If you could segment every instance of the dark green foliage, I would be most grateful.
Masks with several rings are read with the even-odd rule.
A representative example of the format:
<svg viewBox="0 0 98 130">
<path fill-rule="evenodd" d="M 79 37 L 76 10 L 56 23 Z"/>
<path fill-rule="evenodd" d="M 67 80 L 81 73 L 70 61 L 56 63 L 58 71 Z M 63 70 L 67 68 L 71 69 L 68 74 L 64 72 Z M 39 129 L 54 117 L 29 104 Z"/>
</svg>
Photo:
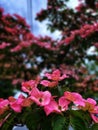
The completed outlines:
<svg viewBox="0 0 98 130">
<path fill-rule="evenodd" d="M 98 124 L 94 124 L 94 126 L 93 124 L 90 130 L 98 130 Z"/>
<path fill-rule="evenodd" d="M 69 125 L 70 124 L 66 124 L 66 118 L 64 116 L 60 115 L 55 115 L 52 120 L 52 124 L 53 130 L 65 130 L 66 129 L 67 130 Z"/>
</svg>

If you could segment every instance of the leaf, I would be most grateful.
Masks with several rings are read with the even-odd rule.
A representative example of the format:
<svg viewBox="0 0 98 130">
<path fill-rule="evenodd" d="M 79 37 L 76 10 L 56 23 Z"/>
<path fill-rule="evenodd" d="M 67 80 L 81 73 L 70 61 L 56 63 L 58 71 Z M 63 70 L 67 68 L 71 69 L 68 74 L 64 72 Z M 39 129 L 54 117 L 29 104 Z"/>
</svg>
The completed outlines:
<svg viewBox="0 0 98 130">
<path fill-rule="evenodd" d="M 44 117 L 43 115 L 43 118 L 40 123 L 41 129 L 44 130 L 52 130 L 51 120 L 51 116 L 48 116 L 47 118 L 46 114 Z"/>
<path fill-rule="evenodd" d="M 53 130 L 68 130 L 69 126 L 69 122 L 65 122 L 67 121 L 65 117 L 61 115 L 55 115 L 53 119 L 52 120 L 52 124 Z"/>
<path fill-rule="evenodd" d="M 98 130 L 98 123 L 96 124 L 95 124 L 89 129 L 92 130 Z"/>
<path fill-rule="evenodd" d="M 63 130 L 69 130 L 69 127 L 70 119 L 68 115 L 65 117 L 65 123 L 64 127 L 65 129 Z"/>
<path fill-rule="evenodd" d="M 72 127 L 75 129 L 73 130 L 87 130 L 87 129 L 84 122 L 81 118 L 77 117 L 71 117 L 70 119 Z"/>
<path fill-rule="evenodd" d="M 31 130 L 35 130 L 39 127 L 40 117 L 41 119 L 39 111 L 30 111 L 32 112 L 28 112 L 28 113 L 25 117 L 25 123 L 27 127 Z"/>
<path fill-rule="evenodd" d="M 0 128 L 0 130 L 13 130 L 11 129 L 15 126 L 11 125 L 10 125 L 6 123 Z"/>
<path fill-rule="evenodd" d="M 70 122 L 71 122 L 71 126 L 72 126 L 74 130 L 88 130 L 89 126 L 87 125 L 87 121 L 85 121 L 85 117 L 84 119 L 85 115 L 83 117 L 83 115 L 82 111 L 71 111 Z"/>
<path fill-rule="evenodd" d="M 12 130 L 12 129 L 14 126 L 14 119 L 16 115 L 13 113 L 11 113 L 11 115 L 9 117 L 4 123 L 0 129 L 1 130 Z"/>
<path fill-rule="evenodd" d="M 86 112 L 81 110 L 76 110 L 78 111 L 72 110 L 71 113 L 73 116 L 81 118 L 83 120 L 84 120 L 86 126 L 89 127 L 90 126 L 92 121 L 90 115 L 86 110 Z"/>
</svg>

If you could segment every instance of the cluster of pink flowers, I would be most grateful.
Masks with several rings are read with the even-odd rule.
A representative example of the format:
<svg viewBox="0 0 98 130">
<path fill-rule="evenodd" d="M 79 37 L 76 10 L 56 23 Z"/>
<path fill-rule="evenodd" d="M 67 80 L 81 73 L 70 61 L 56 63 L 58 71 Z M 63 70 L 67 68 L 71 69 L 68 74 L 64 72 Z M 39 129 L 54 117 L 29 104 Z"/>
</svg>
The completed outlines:
<svg viewBox="0 0 98 130">
<path fill-rule="evenodd" d="M 5 49 L 5 47 L 10 46 L 10 50 L 9 48 L 10 52 L 18 52 L 22 50 L 24 48 L 31 47 L 32 45 L 36 45 L 42 48 L 44 48 L 48 50 L 57 50 L 58 49 L 55 45 L 55 47 L 51 44 L 55 41 L 52 41 L 52 38 L 50 42 L 41 41 L 41 39 L 37 37 L 36 37 L 31 33 L 27 33 L 26 35 L 25 33 L 25 38 L 22 38 L 18 44 L 13 47 L 11 46 L 12 45 L 7 43 L 6 45 L 5 42 L 1 43 L 0 48 L 1 49 Z M 46 40 L 47 40 L 47 37 L 43 38 Z M 7 32 L 9 32 L 8 29 Z"/>
<path fill-rule="evenodd" d="M 4 49 L 9 46 L 10 46 L 10 43 L 2 42 L 0 45 L 0 49 Z"/>
<path fill-rule="evenodd" d="M 45 76 L 49 79 L 47 80 L 42 80 L 40 84 L 41 84 L 46 87 L 54 87 L 59 84 L 58 83 L 58 82 L 68 77 L 66 74 L 63 74 L 61 77 L 61 72 L 59 70 L 55 70 L 52 74 L 46 73 Z M 50 80 L 52 81 L 49 81 Z"/>
<path fill-rule="evenodd" d="M 74 40 L 76 36 L 80 36 L 81 38 L 85 38 L 89 36 L 90 36 L 97 31 L 98 31 L 98 23 L 95 23 L 91 25 L 89 24 L 87 24 L 83 26 L 79 29 L 72 31 L 71 30 L 71 35 L 70 36 L 65 38 L 64 40 L 60 41 L 60 45 L 62 43 L 63 44 L 64 43 L 69 44 Z"/>
<path fill-rule="evenodd" d="M 1 40 L 0 45 L 0 49 L 5 49 L 5 48 L 9 50 L 11 53 L 18 52 L 25 48 L 30 47 L 30 49 L 32 45 L 36 45 L 42 48 L 44 48 L 48 50 L 56 50 L 57 48 L 57 47 L 53 45 L 55 45 L 55 41 L 50 38 L 46 36 L 42 38 L 43 37 L 37 37 L 33 35 L 30 31 L 30 26 L 27 24 L 25 19 L 20 16 L 16 14 L 13 15 L 13 16 L 9 14 L 4 14 L 4 11 L 1 7 L 0 9 L 0 15 L 1 13 L 0 22 L 0 27 L 4 33 L 1 33 L 0 38 Z M 5 34 L 7 33 L 8 35 Z"/>
<path fill-rule="evenodd" d="M 33 104 L 35 104 L 40 107 L 44 110 L 47 116 L 52 113 L 56 113 L 61 114 L 66 111 L 69 110 L 69 105 L 71 105 L 71 109 L 75 108 L 77 111 L 77 109 L 79 110 L 88 111 L 90 113 L 91 117 L 95 123 L 98 123 L 98 115 L 97 117 L 98 111 L 98 107 L 96 101 L 90 98 L 86 99 L 83 98 L 79 93 L 66 91 L 64 93 L 61 97 L 57 97 L 57 95 L 52 95 L 52 94 L 49 90 L 45 90 L 45 91 L 40 90 L 38 85 L 43 85 L 43 87 L 52 87 L 48 85 L 47 85 L 48 80 L 53 80 L 53 82 L 57 82 L 65 79 L 68 78 L 65 74 L 63 75 L 62 76 L 60 72 L 57 68 L 52 74 L 48 73 L 47 72 L 45 76 L 49 79 L 47 80 L 47 81 L 35 80 L 26 81 L 22 83 L 22 90 L 28 94 L 28 97 L 25 97 L 21 94 L 16 100 L 14 97 L 10 97 L 7 99 L 0 99 L 0 115 L 4 114 L 5 111 L 12 110 L 15 112 L 20 113 L 24 107 L 29 107 Z M 8 112 L 11 113 L 11 112 L 12 111 Z M 46 81 L 46 85 L 45 84 Z"/>
<path fill-rule="evenodd" d="M 72 31 L 71 30 L 71 35 L 60 41 L 53 40 L 50 38 L 46 36 L 44 37 L 39 37 L 39 38 L 33 35 L 30 31 L 30 29 L 24 18 L 23 18 L 16 14 L 13 15 L 13 18 L 11 15 L 7 14 L 3 15 L 2 14 L 1 21 L 0 25 L 2 25 L 3 22 L 3 26 L 1 26 L 5 32 L 7 32 L 9 34 L 7 38 L 3 32 L 0 36 L 1 39 L 5 39 L 5 42 L 1 42 L 0 45 L 0 49 L 4 49 L 8 47 L 9 45 L 9 51 L 13 53 L 16 52 L 20 51 L 25 48 L 30 47 L 30 49 L 32 45 L 36 45 L 42 48 L 44 48 L 48 50 L 54 51 L 59 50 L 59 47 L 63 44 L 69 44 L 74 40 L 76 36 L 80 36 L 81 38 L 85 38 L 89 36 L 95 32 L 98 31 L 98 23 L 95 23 L 91 25 L 89 24 L 87 24 L 83 26 L 79 29 Z M 9 26 L 9 21 L 6 19 L 15 19 L 17 23 L 17 26 L 15 22 L 13 25 L 14 27 Z M 6 43 L 6 38 L 9 39 L 10 43 Z M 3 10 L 1 8 L 0 12 L 3 14 Z M 21 27 L 24 26 L 25 28 L 25 29 Z M 13 38 L 14 36 L 14 40 L 13 42 Z M 14 45 L 13 47 L 13 43 L 14 41 Z"/>
</svg>

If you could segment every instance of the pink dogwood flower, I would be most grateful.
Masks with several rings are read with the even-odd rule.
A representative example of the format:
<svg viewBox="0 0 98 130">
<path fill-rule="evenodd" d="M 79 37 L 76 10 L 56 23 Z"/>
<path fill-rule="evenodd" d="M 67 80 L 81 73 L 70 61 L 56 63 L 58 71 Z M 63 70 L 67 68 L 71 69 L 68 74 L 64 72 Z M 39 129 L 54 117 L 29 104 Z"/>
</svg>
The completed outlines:
<svg viewBox="0 0 98 130">
<path fill-rule="evenodd" d="M 0 49 L 4 49 L 8 46 L 10 46 L 10 43 L 2 42 L 0 45 Z"/>
<path fill-rule="evenodd" d="M 91 115 L 90 113 L 91 117 L 95 123 L 98 123 L 98 114 L 91 113 Z"/>
<path fill-rule="evenodd" d="M 85 111 L 86 111 L 86 110 L 90 112 L 95 112 L 95 105 L 97 104 L 95 100 L 91 98 L 86 99 L 88 100 L 84 100 L 85 104 L 85 106 L 80 108 Z"/>
<path fill-rule="evenodd" d="M 43 80 L 39 83 L 46 87 L 51 87 L 51 88 L 56 86 L 57 84 L 58 86 L 58 82 L 54 81 Z"/>
<path fill-rule="evenodd" d="M 26 98 L 24 97 L 24 101 L 23 99 L 21 106 L 22 104 L 22 107 L 30 107 L 32 103 L 33 104 L 32 100 L 28 97 L 29 98 Z"/>
<path fill-rule="evenodd" d="M 90 112 L 91 117 L 95 123 L 98 123 L 98 106 L 93 107 L 95 108 Z"/>
<path fill-rule="evenodd" d="M 15 112 L 20 113 L 22 109 L 22 103 L 24 100 L 24 96 L 21 94 L 18 98 L 18 99 L 13 98 L 15 97 L 9 97 L 9 99 L 11 110 L 12 108 Z"/>
<path fill-rule="evenodd" d="M 81 95 L 75 92 L 70 92 L 66 91 L 65 93 L 64 91 L 64 95 L 67 100 L 71 101 L 76 105 L 81 106 L 85 106 L 85 104 L 84 100 Z"/>
<path fill-rule="evenodd" d="M 81 109 L 85 111 L 88 111 L 90 113 L 91 117 L 95 123 L 98 123 L 98 106 L 95 105 L 97 104 L 95 100 L 91 98 L 86 99 L 88 100 L 84 100 L 85 104 L 84 108 L 82 105 L 80 108 Z"/>
<path fill-rule="evenodd" d="M 37 83 L 38 84 L 36 80 L 28 80 L 30 81 L 23 82 L 22 85 L 22 89 L 25 93 L 26 92 L 30 94 L 32 89 L 32 88 L 37 87 Z"/>
<path fill-rule="evenodd" d="M 93 107 L 95 108 L 90 112 L 91 117 L 95 123 L 98 123 L 98 106 Z"/>
<path fill-rule="evenodd" d="M 46 73 L 45 76 L 49 79 L 55 81 L 59 81 L 64 79 L 68 77 L 66 74 L 63 74 L 61 77 L 61 73 L 60 70 L 56 69 L 55 72 L 54 70 L 52 74 Z"/>
<path fill-rule="evenodd" d="M 0 115 L 4 113 L 5 111 L 9 109 L 8 104 L 9 106 L 9 101 L 6 99 L 2 99 L 1 97 L 0 102 Z"/>
<path fill-rule="evenodd" d="M 51 113 L 55 112 L 56 113 L 61 113 L 67 110 L 68 110 L 68 106 L 70 102 L 71 101 L 66 100 L 64 96 L 63 95 L 60 99 L 59 97 L 58 103 L 52 98 L 49 104 L 44 107 L 44 110 L 47 116 Z"/>
<path fill-rule="evenodd" d="M 54 87 L 58 85 L 58 81 L 60 81 L 68 77 L 66 74 L 63 74 L 61 77 L 61 73 L 60 70 L 56 69 L 55 72 L 54 70 L 52 74 L 48 73 L 45 74 L 46 77 L 50 80 L 52 81 L 44 80 L 43 80 L 39 83 L 46 87 Z"/>
<path fill-rule="evenodd" d="M 48 91 L 46 91 L 42 92 L 44 91 L 39 91 L 38 88 L 33 88 L 31 94 L 30 99 L 32 99 L 36 104 L 40 106 L 44 106 L 48 104 L 49 104 L 51 97 L 51 93 Z"/>
</svg>

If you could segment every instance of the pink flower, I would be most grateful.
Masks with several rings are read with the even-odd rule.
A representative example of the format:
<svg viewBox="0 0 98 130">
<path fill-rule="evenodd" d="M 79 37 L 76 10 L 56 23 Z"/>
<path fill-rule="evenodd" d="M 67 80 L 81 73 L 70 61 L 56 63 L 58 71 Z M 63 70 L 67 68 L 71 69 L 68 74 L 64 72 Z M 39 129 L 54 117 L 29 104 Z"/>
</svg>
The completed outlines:
<svg viewBox="0 0 98 130">
<path fill-rule="evenodd" d="M 48 91 L 46 91 L 42 92 L 44 91 L 40 91 L 36 88 L 33 88 L 31 94 L 30 99 L 32 99 L 37 105 L 44 106 L 48 104 L 49 104 L 51 97 L 51 93 Z"/>
<path fill-rule="evenodd" d="M 89 98 L 86 100 L 84 100 L 85 104 L 86 105 L 80 108 L 85 111 L 86 111 L 86 110 L 90 112 L 94 112 L 93 113 L 95 112 L 95 108 L 96 102 L 94 99 Z M 97 110 L 97 112 L 98 112 L 98 111 Z"/>
<path fill-rule="evenodd" d="M 96 101 L 94 99 L 89 98 L 86 100 L 86 106 L 88 106 L 88 109 L 89 111 L 93 111 L 95 109 L 95 106 L 97 104 Z M 97 109 L 98 110 L 98 109 Z M 98 111 L 97 112 L 98 112 Z"/>
<path fill-rule="evenodd" d="M 90 114 L 91 116 L 91 117 L 95 123 L 98 123 L 98 114 L 92 114 L 94 113 Z"/>
<path fill-rule="evenodd" d="M 89 112 L 91 113 L 98 114 L 98 106 L 94 106 L 93 110 Z"/>
<path fill-rule="evenodd" d="M 0 99 L 0 108 L 2 108 L 8 105 L 9 103 L 10 102 L 6 99 Z"/>
<path fill-rule="evenodd" d="M 80 94 L 74 92 L 70 92 L 66 91 L 65 93 L 64 91 L 64 95 L 67 100 L 72 101 L 75 105 L 84 106 L 85 106 L 85 104 L 84 100 Z"/>
<path fill-rule="evenodd" d="M 56 69 L 55 72 L 54 70 L 52 74 L 46 73 L 45 76 L 49 79 L 55 81 L 59 81 L 64 79 L 68 77 L 66 74 L 65 74 L 61 76 L 61 74 L 60 70 Z"/>
<path fill-rule="evenodd" d="M 30 94 L 32 89 L 35 87 L 37 87 L 37 83 L 38 84 L 36 80 L 28 80 L 30 81 L 22 82 L 22 89 L 25 93 L 26 92 Z"/>
<path fill-rule="evenodd" d="M 69 44 L 74 40 L 75 36 L 76 35 L 71 34 L 73 35 L 70 36 L 65 39 L 65 43 L 68 45 Z"/>
<path fill-rule="evenodd" d="M 10 52 L 17 52 L 21 50 L 23 48 L 19 45 L 17 45 L 17 46 L 11 49 L 10 48 Z"/>
<path fill-rule="evenodd" d="M 56 113 L 61 113 L 61 111 L 58 107 L 58 105 L 56 101 L 52 99 L 49 104 L 44 107 L 44 110 L 47 116 L 51 113 L 55 112 Z"/>
<path fill-rule="evenodd" d="M 46 87 L 51 87 L 51 88 L 56 86 L 58 83 L 59 82 L 53 81 L 43 80 L 39 83 Z"/>
<path fill-rule="evenodd" d="M 91 117 L 95 123 L 98 123 L 98 106 L 93 106 L 95 105 L 97 104 L 93 104 L 92 108 L 91 106 L 90 109 L 92 110 L 89 111 L 91 116 Z M 95 100 L 95 102 L 96 102 L 96 101 Z"/>
<path fill-rule="evenodd" d="M 5 111 L 9 109 L 8 104 L 9 106 L 9 101 L 6 99 L 0 99 L 0 115 L 4 113 Z"/>
<path fill-rule="evenodd" d="M 23 106 L 21 107 L 27 107 L 31 106 L 32 102 L 33 103 L 31 99 L 29 98 L 24 98 L 24 100 L 23 100 L 21 105 Z"/>
<path fill-rule="evenodd" d="M 85 106 L 80 108 L 85 111 L 89 111 L 91 116 L 91 117 L 95 123 L 98 123 L 98 106 L 95 105 L 97 104 L 96 101 L 94 99 L 88 98 L 89 99 L 85 100 Z"/>
<path fill-rule="evenodd" d="M 98 106 L 94 106 L 90 112 L 91 117 L 95 123 L 98 123 Z M 95 105 L 96 105 L 96 104 L 95 103 Z"/>
<path fill-rule="evenodd" d="M 19 113 L 20 111 L 21 113 L 22 107 L 22 103 L 24 100 L 24 96 L 22 94 L 18 97 L 18 99 L 13 98 L 15 97 L 9 97 L 10 105 L 10 106 L 14 111 Z"/>
<path fill-rule="evenodd" d="M 70 102 L 68 100 L 67 101 L 63 95 L 59 100 L 58 103 L 53 99 L 51 99 L 50 103 L 44 107 L 44 110 L 47 116 L 48 115 L 51 113 L 55 112 L 56 113 L 60 113 L 65 111 L 68 110 L 68 106 Z"/>
<path fill-rule="evenodd" d="M 63 111 L 64 111 L 68 109 L 68 105 L 70 104 L 70 101 L 66 100 L 65 96 L 63 96 L 59 98 L 59 106 L 61 106 Z"/>
<path fill-rule="evenodd" d="M 60 71 L 58 69 L 56 70 L 51 74 L 47 73 L 44 75 L 49 79 L 56 81 L 59 80 L 60 75 Z"/>
<path fill-rule="evenodd" d="M 10 43 L 2 42 L 1 46 L 0 44 L 0 49 L 3 49 L 7 47 L 8 46 L 10 46 Z"/>
<path fill-rule="evenodd" d="M 29 42 L 31 41 L 22 41 L 19 43 L 22 48 L 25 47 L 25 48 L 29 47 L 31 43 Z"/>
</svg>

